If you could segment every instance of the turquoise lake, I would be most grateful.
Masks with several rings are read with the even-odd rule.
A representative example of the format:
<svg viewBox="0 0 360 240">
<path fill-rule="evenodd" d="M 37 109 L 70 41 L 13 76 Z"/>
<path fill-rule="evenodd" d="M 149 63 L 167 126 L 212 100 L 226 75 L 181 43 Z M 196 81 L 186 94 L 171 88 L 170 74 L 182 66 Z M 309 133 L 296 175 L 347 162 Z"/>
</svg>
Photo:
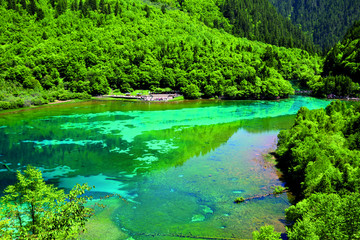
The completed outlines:
<svg viewBox="0 0 360 240">
<path fill-rule="evenodd" d="M 241 204 L 232 203 L 236 197 L 249 197 L 272 192 L 272 186 L 285 185 L 279 179 L 279 172 L 262 157 L 276 148 L 277 135 L 281 129 L 290 128 L 300 107 L 305 106 L 310 109 L 325 108 L 331 101 L 297 96 L 288 99 L 273 101 L 190 101 L 167 103 L 153 103 L 110 101 L 92 101 L 49 106 L 0 115 L 0 163 L 7 164 L 12 170 L 24 170 L 29 163 L 41 170 L 46 181 L 68 191 L 77 183 L 87 183 L 95 188 L 88 194 L 93 196 L 94 200 L 109 206 L 104 209 L 98 209 L 96 215 L 88 224 L 89 232 L 81 237 L 85 239 L 192 239 L 196 237 L 200 239 L 250 239 L 253 231 L 266 224 L 274 225 L 277 231 L 285 232 L 284 210 L 290 205 L 287 195 L 269 196 Z M 0 190 L 15 182 L 15 175 L 5 169 L 0 169 Z M 101 200 L 105 196 L 113 193 L 121 195 L 124 199 L 113 198 Z"/>
</svg>

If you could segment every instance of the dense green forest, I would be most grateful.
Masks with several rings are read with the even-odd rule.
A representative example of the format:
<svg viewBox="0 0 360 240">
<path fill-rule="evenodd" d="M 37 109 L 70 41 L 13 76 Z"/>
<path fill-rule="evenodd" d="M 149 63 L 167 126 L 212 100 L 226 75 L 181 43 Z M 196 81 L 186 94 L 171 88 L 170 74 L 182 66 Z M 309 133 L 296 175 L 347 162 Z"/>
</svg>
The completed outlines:
<svg viewBox="0 0 360 240">
<path fill-rule="evenodd" d="M 146 89 L 169 88 L 182 91 L 189 98 L 199 97 L 202 91 L 202 97 L 224 96 L 239 99 L 269 99 L 288 96 L 293 90 L 288 80 L 297 79 L 305 81 L 320 73 L 321 61 L 319 57 L 309 55 L 306 51 L 298 49 L 287 49 L 241 38 L 237 38 L 221 29 L 211 28 L 199 20 L 203 17 L 180 10 L 165 3 L 156 3 L 131 0 L 118 2 L 92 1 L 67 2 L 63 0 L 53 1 L 23 1 L 3 0 L 0 9 L 1 32 L 0 41 L 0 100 L 1 108 L 5 109 L 46 103 L 55 99 L 84 98 L 108 93 L 110 89 L 126 92 L 136 89 Z M 227 22 L 224 17 L 219 16 L 219 21 Z"/>
<path fill-rule="evenodd" d="M 302 31 L 299 27 L 293 25 L 290 20 L 279 14 L 274 6 L 267 0 L 260 0 L 256 1 L 250 0 L 223 0 L 220 6 L 221 11 L 230 22 L 232 26 L 232 33 L 236 36 L 245 37 L 252 40 L 256 40 L 272 44 L 277 46 L 294 47 L 304 49 L 312 53 L 320 51 L 320 48 L 316 47 L 312 41 L 311 37 L 304 33 Z"/>
<path fill-rule="evenodd" d="M 335 45 L 327 54 L 324 63 L 322 77 L 315 77 L 308 82 L 308 85 L 313 92 L 313 95 L 320 97 L 326 97 L 326 95 L 335 95 L 336 97 L 359 96 L 360 90 L 359 84 L 360 82 L 360 52 L 358 51 L 360 48 L 360 21 L 357 21 L 347 32 L 343 40 Z"/>
<path fill-rule="evenodd" d="M 201 0 L 157 0 L 167 6 L 175 7 L 187 13 L 191 16 L 201 21 L 207 26 L 220 29 L 239 37 L 245 37 L 250 40 L 256 40 L 278 46 L 289 47 L 294 47 L 304 49 L 312 53 L 321 50 L 314 45 L 311 38 L 302 32 L 300 28 L 292 24 L 291 21 L 279 14 L 274 6 L 267 0 L 254 1 L 246 0 L 213 0 L 209 1 Z"/>
<path fill-rule="evenodd" d="M 279 0 L 270 0 L 270 1 L 284 17 L 290 19 L 293 24 L 300 26 L 302 30 L 306 32 L 311 36 L 314 43 L 320 46 L 325 53 L 331 49 L 337 42 L 341 40 L 349 27 L 360 18 L 360 0 L 341 0 L 343 1 L 335 0 L 291 0 L 287 1 Z"/>
<path fill-rule="evenodd" d="M 290 129 L 281 131 L 278 137 L 278 146 L 276 153 L 279 166 L 283 171 L 290 188 L 297 197 L 297 203 L 286 210 L 286 218 L 292 225 L 288 230 L 289 239 L 358 239 L 360 235 L 360 151 L 360 104 L 351 105 L 344 102 L 337 101 L 330 104 L 326 110 L 322 109 L 310 111 L 302 107 L 297 114 L 294 126 Z"/>
</svg>

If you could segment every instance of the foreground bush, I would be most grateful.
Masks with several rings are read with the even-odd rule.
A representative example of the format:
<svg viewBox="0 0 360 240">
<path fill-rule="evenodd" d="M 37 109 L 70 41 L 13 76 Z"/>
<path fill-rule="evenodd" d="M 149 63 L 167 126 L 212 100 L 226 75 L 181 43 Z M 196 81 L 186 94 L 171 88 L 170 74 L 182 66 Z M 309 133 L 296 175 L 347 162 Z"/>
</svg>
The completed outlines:
<svg viewBox="0 0 360 240">
<path fill-rule="evenodd" d="M 41 172 L 33 167 L 28 166 L 24 173 L 17 171 L 17 182 L 13 185 L 8 186 L 4 191 L 5 195 L 1 198 L 0 221 L 0 236 L 10 239 L 73 239 L 77 237 L 79 233 L 85 231 L 85 224 L 90 217 L 93 216 L 93 209 L 84 206 L 89 198 L 82 196 L 86 191 L 91 189 L 87 184 L 81 185 L 77 185 L 67 194 L 52 185 L 49 185 L 44 182 Z"/>
</svg>

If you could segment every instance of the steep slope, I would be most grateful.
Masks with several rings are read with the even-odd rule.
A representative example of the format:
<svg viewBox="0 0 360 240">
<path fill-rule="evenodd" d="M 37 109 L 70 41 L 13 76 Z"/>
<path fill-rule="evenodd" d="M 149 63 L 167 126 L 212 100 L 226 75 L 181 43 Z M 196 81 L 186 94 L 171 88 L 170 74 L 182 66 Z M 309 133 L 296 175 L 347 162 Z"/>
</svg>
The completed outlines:
<svg viewBox="0 0 360 240">
<path fill-rule="evenodd" d="M 0 31 L 5 34 L 0 35 L 0 84 L 1 88 L 0 101 L 12 103 L 1 108 L 9 108 L 32 104 L 43 104 L 56 98 L 67 99 L 68 91 L 94 95 L 107 94 L 110 88 L 124 92 L 134 89 L 145 89 L 168 88 L 189 92 L 203 92 L 203 97 L 208 97 L 224 95 L 233 98 L 266 99 L 280 97 L 285 97 L 294 91 L 287 80 L 308 77 L 301 74 L 303 72 L 313 75 L 319 72 L 319 59 L 299 49 L 286 49 L 234 37 L 221 30 L 209 28 L 186 13 L 177 9 L 158 4 L 148 5 L 141 1 L 131 0 L 113 3 L 92 1 L 68 2 L 61 0 L 53 2 L 42 1 L 36 2 L 33 12 L 17 3 L 16 10 L 6 8 L 11 0 L 7 0 L 0 9 Z M 36 102 L 31 99 L 38 98 Z"/>
<path fill-rule="evenodd" d="M 283 1 L 281 0 L 269 0 L 278 10 L 282 15 L 290 19 L 293 24 L 301 26 L 302 30 L 308 32 L 312 37 L 314 43 L 320 46 L 326 52 L 335 45 L 335 43 L 342 39 L 347 30 L 354 22 L 360 18 L 360 0 L 296 0 Z"/>
<path fill-rule="evenodd" d="M 323 96 L 331 94 L 335 94 L 335 97 L 356 96 L 360 95 L 360 90 L 359 86 L 360 80 L 360 51 L 359 53 L 360 45 L 360 21 L 357 21 L 348 31 L 342 41 L 334 46 L 327 54 L 324 64 L 322 78 L 314 78 L 309 84 L 316 96 Z"/>
<path fill-rule="evenodd" d="M 234 34 L 236 36 L 245 37 L 251 40 L 256 40 L 279 46 L 290 47 L 297 47 L 312 52 L 319 50 L 312 42 L 310 38 L 303 33 L 298 27 L 296 27 L 287 19 L 278 14 L 275 8 L 270 4 L 268 0 L 260 0 L 256 1 L 248 0 L 157 0 L 157 1 L 173 7 L 177 7 L 183 11 L 188 13 L 193 17 L 203 22 L 208 26 L 223 29 L 227 32 Z"/>
<path fill-rule="evenodd" d="M 300 28 L 295 26 L 286 18 L 280 15 L 268 0 L 259 0 L 255 1 L 251 0 L 223 0 L 220 6 L 220 8 L 226 18 L 228 18 L 233 26 L 232 33 L 236 35 L 236 36 L 245 37 L 252 40 L 257 40 L 279 46 L 303 48 L 311 52 L 319 51 L 312 42 L 310 37 L 303 33 Z"/>
<path fill-rule="evenodd" d="M 360 45 L 360 21 L 357 21 L 347 32 L 343 40 L 339 43 L 334 46 L 329 52 L 326 57 L 324 65 L 324 75 L 345 75 L 351 77 L 352 80 L 360 84 L 360 51 L 359 53 Z"/>
</svg>

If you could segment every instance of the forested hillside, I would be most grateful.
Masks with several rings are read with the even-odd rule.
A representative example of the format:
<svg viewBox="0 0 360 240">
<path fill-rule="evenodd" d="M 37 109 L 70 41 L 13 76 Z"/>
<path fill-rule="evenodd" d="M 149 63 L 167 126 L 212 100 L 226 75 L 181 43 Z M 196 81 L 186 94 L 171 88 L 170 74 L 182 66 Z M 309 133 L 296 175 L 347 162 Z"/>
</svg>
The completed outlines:
<svg viewBox="0 0 360 240">
<path fill-rule="evenodd" d="M 320 49 L 314 45 L 311 38 L 302 32 L 300 28 L 294 25 L 287 19 L 278 13 L 275 7 L 267 0 L 251 1 L 253 0 L 165 0 L 158 0 L 157 2 L 165 3 L 168 6 L 175 7 L 187 13 L 193 17 L 201 21 L 207 26 L 225 30 L 227 32 L 239 37 L 245 37 L 251 40 L 256 40 L 278 46 L 293 47 L 304 49 L 310 52 L 316 52 Z"/>
<path fill-rule="evenodd" d="M 360 19 L 360 0 L 290 0 L 286 1 L 280 0 L 269 0 L 273 4 L 283 16 L 289 18 L 293 24 L 300 26 L 302 30 L 309 33 L 312 37 L 314 43 L 320 46 L 325 53 L 331 49 L 337 42 L 341 40 L 349 27 L 351 27 L 354 22 Z"/>
<path fill-rule="evenodd" d="M 203 93 L 202 97 L 225 96 L 232 98 L 271 99 L 278 97 L 285 97 L 294 92 L 288 80 L 295 79 L 308 79 L 320 72 L 320 58 L 311 56 L 303 50 L 281 48 L 232 36 L 224 31 L 208 27 L 191 15 L 169 5 L 131 0 L 118 2 L 92 1 L 67 2 L 63 0 L 51 1 L 22 1 L 4 0 L 0 9 L 0 31 L 4 34 L 0 34 L 0 97 L 2 108 L 13 108 L 35 104 L 42 104 L 55 99 L 66 99 L 70 97 L 87 98 L 89 93 L 94 96 L 108 93 L 110 89 L 126 92 L 137 89 L 169 88 L 182 91 L 190 98 L 199 96 L 199 90 Z"/>
<path fill-rule="evenodd" d="M 276 153 L 279 166 L 283 171 L 291 190 L 295 193 L 299 202 L 286 210 L 286 218 L 292 225 L 288 230 L 289 239 L 358 239 L 360 235 L 360 147 L 360 104 L 349 106 L 344 102 L 337 101 L 330 104 L 326 109 L 322 109 L 310 111 L 305 108 L 301 108 L 298 113 L 294 125 L 291 129 L 281 131 L 279 135 L 278 147 Z"/>
<path fill-rule="evenodd" d="M 344 75 L 348 76 L 355 82 L 360 83 L 360 51 L 359 53 L 360 45 L 360 21 L 357 21 L 347 32 L 344 38 L 341 42 L 336 44 L 329 52 L 326 57 L 324 65 L 324 69 L 323 76 L 334 75 Z"/>
<path fill-rule="evenodd" d="M 360 21 L 357 21 L 347 32 L 343 40 L 335 45 L 328 53 L 325 59 L 323 70 L 322 77 L 313 78 L 308 84 L 313 91 L 313 95 L 323 97 L 327 95 L 335 95 L 336 97 L 359 96 L 360 92 L 359 82 L 360 84 L 360 52 L 358 51 L 360 48 Z"/>
<path fill-rule="evenodd" d="M 314 44 L 309 36 L 303 33 L 301 29 L 293 25 L 290 20 L 284 17 L 277 12 L 275 7 L 267 0 L 260 0 L 256 1 L 250 0 L 223 0 L 220 4 L 220 8 L 225 17 L 229 19 L 232 26 L 232 33 L 236 36 L 245 37 L 252 40 L 257 40 L 279 46 L 302 48 L 310 52 L 317 52 L 320 50 Z"/>
</svg>

